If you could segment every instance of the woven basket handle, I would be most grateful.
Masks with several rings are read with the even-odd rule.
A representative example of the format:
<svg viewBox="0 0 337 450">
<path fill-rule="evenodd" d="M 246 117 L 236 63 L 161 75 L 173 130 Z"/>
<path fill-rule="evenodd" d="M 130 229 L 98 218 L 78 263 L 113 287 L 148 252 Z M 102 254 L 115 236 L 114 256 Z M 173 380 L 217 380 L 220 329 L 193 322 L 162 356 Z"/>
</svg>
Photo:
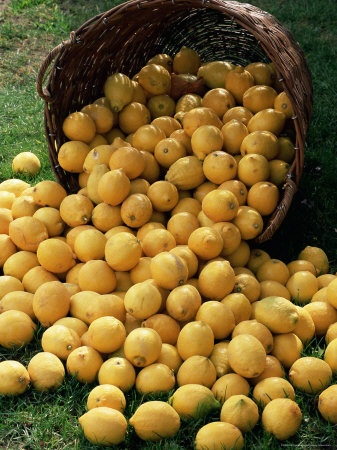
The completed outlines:
<svg viewBox="0 0 337 450">
<path fill-rule="evenodd" d="M 53 98 L 50 93 L 47 87 L 43 86 L 47 73 L 49 68 L 53 62 L 58 56 L 62 50 L 71 45 L 72 45 L 75 37 L 75 33 L 73 31 L 70 35 L 70 39 L 62 42 L 58 45 L 52 50 L 50 52 L 42 63 L 38 72 L 37 81 L 37 91 L 41 98 L 45 101 L 49 103 L 53 102 Z"/>
</svg>

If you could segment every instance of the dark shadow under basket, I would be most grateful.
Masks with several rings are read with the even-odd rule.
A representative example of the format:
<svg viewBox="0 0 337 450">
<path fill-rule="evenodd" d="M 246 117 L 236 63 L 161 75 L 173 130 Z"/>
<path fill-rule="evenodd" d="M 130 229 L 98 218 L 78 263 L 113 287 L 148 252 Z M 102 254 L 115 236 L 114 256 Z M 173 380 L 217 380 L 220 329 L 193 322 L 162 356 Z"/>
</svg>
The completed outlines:
<svg viewBox="0 0 337 450">
<path fill-rule="evenodd" d="M 224 60 L 243 65 L 256 61 L 273 62 L 277 72 L 280 84 L 289 97 L 293 107 L 296 156 L 283 187 L 283 195 L 277 209 L 265 225 L 263 233 L 255 241 L 261 243 L 270 239 L 281 224 L 289 208 L 298 185 L 303 168 L 305 140 L 312 112 L 312 89 L 311 78 L 303 52 L 289 31 L 272 15 L 250 4 L 231 1 L 209 0 L 131 0 L 94 17 L 70 34 L 70 38 L 53 49 L 42 64 L 37 79 L 37 90 L 44 102 L 45 129 L 50 161 L 57 180 L 71 193 L 78 191 L 78 175 L 66 172 L 58 165 L 57 152 L 66 139 L 62 131 L 62 123 L 66 116 L 103 95 L 102 88 L 106 77 L 114 72 L 121 72 L 133 77 L 152 55 L 159 53 L 174 55 L 183 45 L 196 49 L 203 61 Z"/>
</svg>

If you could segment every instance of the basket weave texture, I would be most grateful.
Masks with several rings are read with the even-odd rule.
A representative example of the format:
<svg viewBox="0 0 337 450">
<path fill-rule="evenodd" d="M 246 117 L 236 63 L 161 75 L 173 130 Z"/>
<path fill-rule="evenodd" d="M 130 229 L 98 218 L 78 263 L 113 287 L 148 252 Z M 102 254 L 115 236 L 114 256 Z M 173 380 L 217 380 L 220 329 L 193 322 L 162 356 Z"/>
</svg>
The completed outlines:
<svg viewBox="0 0 337 450">
<path fill-rule="evenodd" d="M 70 34 L 69 39 L 61 43 L 49 53 L 40 68 L 37 79 L 37 90 L 44 103 L 44 113 L 45 131 L 51 165 L 57 180 L 71 193 L 78 191 L 78 176 L 64 171 L 58 164 L 57 150 L 67 140 L 62 131 L 62 123 L 66 116 L 103 95 L 103 85 L 108 75 L 118 71 L 133 77 L 147 61 L 157 53 L 176 54 L 183 45 L 196 49 L 203 61 L 224 60 L 243 65 L 258 61 L 273 62 L 280 84 L 290 99 L 294 113 L 293 121 L 295 138 L 296 155 L 282 190 L 283 194 L 277 209 L 265 225 L 263 233 L 257 237 L 257 244 L 269 240 L 279 227 L 286 215 L 298 186 L 304 163 L 305 140 L 312 113 L 312 89 L 311 76 L 302 50 L 290 32 L 272 15 L 250 4 L 233 1 L 207 0 L 130 0 L 92 18 Z"/>
</svg>

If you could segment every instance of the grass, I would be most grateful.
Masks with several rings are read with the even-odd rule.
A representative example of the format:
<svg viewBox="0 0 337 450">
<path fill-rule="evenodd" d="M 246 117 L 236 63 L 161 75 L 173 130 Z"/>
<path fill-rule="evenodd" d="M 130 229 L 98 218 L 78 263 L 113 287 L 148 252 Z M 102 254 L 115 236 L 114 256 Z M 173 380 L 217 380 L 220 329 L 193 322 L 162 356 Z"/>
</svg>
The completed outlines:
<svg viewBox="0 0 337 450">
<path fill-rule="evenodd" d="M 335 124 L 337 119 L 334 81 L 337 68 L 337 44 L 335 35 L 337 11 L 335 0 L 317 0 L 313 2 L 305 0 L 253 0 L 252 3 L 276 16 L 285 26 L 289 28 L 304 50 L 312 75 L 314 91 L 314 113 L 308 133 L 304 172 L 297 192 L 284 222 L 271 241 L 264 246 L 273 256 L 288 261 L 296 257 L 299 251 L 307 245 L 314 245 L 323 248 L 328 255 L 332 271 L 337 269 L 337 240 L 336 183 L 337 160 L 335 154 Z M 48 0 L 13 0 L 5 3 L 7 7 L 0 17 L 0 47 L 1 53 L 0 76 L 0 123 L 1 129 L 0 182 L 14 176 L 11 170 L 11 161 L 14 155 L 22 151 L 32 151 L 38 155 L 43 167 L 37 178 L 26 180 L 33 183 L 53 176 L 48 159 L 43 127 L 43 103 L 36 91 L 37 74 L 41 63 L 51 49 L 68 37 L 69 33 L 93 16 L 112 7 L 114 2 L 103 0 L 93 2 L 64 0 L 59 2 Z M 40 393 L 30 388 L 23 396 L 11 398 L 0 397 L 0 448 L 8 450 L 66 449 L 71 450 L 95 449 L 100 447 L 89 444 L 80 430 L 77 419 L 85 410 L 86 397 L 92 386 L 83 385 L 68 377 L 66 382 L 56 392 Z M 303 422 L 296 436 L 282 443 L 264 433 L 260 425 L 245 436 L 245 449 L 302 449 L 335 448 L 337 444 L 337 427 L 323 421 L 317 410 L 317 396 L 298 393 L 297 398 L 303 412 Z M 193 448 L 193 437 L 203 422 L 183 422 L 181 430 L 175 438 L 158 444 L 144 443 L 137 438 L 133 430 L 129 430 L 127 442 L 119 448 L 169 449 L 176 450 Z M 0 360 L 17 359 L 26 364 L 34 353 L 40 350 L 40 338 L 43 330 L 39 328 L 35 341 L 23 348 L 12 350 L 0 349 Z M 323 356 L 324 340 L 316 338 L 304 349 L 304 354 Z M 133 392 L 127 395 L 127 416 L 131 414 L 144 398 Z M 217 413 L 206 420 L 218 420 Z"/>
</svg>

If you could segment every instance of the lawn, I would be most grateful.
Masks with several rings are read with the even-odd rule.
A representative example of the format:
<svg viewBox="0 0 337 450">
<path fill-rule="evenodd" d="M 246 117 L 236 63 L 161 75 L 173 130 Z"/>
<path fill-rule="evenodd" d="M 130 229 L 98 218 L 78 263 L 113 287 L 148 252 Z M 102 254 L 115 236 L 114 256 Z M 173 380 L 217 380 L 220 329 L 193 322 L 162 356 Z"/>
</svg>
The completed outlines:
<svg viewBox="0 0 337 450">
<path fill-rule="evenodd" d="M 336 183 L 337 161 L 335 151 L 335 125 L 337 118 L 335 83 L 337 68 L 337 41 L 335 32 L 337 24 L 337 8 L 335 0 L 253 0 L 251 3 L 273 14 L 290 30 L 304 51 L 312 76 L 314 96 L 313 116 L 307 136 L 304 171 L 297 192 L 284 222 L 271 241 L 262 246 L 273 256 L 289 262 L 307 245 L 322 247 L 328 256 L 332 273 L 337 271 L 337 230 Z M 43 125 L 43 103 L 36 90 L 37 74 L 44 59 L 53 48 L 68 37 L 70 32 L 95 15 L 108 9 L 118 2 L 103 0 L 92 2 L 67 0 L 55 2 L 51 0 L 14 0 L 3 2 L 0 8 L 0 182 L 14 176 L 11 169 L 11 161 L 16 154 L 23 151 L 33 151 L 41 160 L 42 170 L 36 178 L 21 177 L 32 184 L 44 179 L 53 179 L 54 176 L 49 163 Z M 76 419 L 85 411 L 85 400 L 93 385 L 83 385 L 72 379 L 68 379 L 56 392 L 40 393 L 30 388 L 23 396 L 10 398 L 0 397 L 0 448 L 10 450 L 23 449 L 35 450 L 43 448 L 77 450 L 102 448 L 89 444 L 84 437 Z M 317 396 L 298 393 L 297 400 L 303 412 L 303 422 L 296 436 L 282 443 L 264 433 L 260 425 L 245 436 L 245 449 L 337 448 L 337 428 L 322 420 L 317 410 Z M 193 436 L 204 421 L 184 422 L 176 438 L 158 444 L 144 443 L 137 438 L 132 429 L 123 448 L 170 449 L 193 449 Z M 12 350 L 0 349 L 0 361 L 15 358 L 27 364 L 32 355 L 40 350 L 40 338 L 43 331 L 40 327 L 33 342 L 24 348 Z M 325 340 L 317 338 L 304 350 L 304 354 L 322 356 Z M 132 391 L 127 397 L 127 416 L 131 414 L 143 398 Z"/>
</svg>

